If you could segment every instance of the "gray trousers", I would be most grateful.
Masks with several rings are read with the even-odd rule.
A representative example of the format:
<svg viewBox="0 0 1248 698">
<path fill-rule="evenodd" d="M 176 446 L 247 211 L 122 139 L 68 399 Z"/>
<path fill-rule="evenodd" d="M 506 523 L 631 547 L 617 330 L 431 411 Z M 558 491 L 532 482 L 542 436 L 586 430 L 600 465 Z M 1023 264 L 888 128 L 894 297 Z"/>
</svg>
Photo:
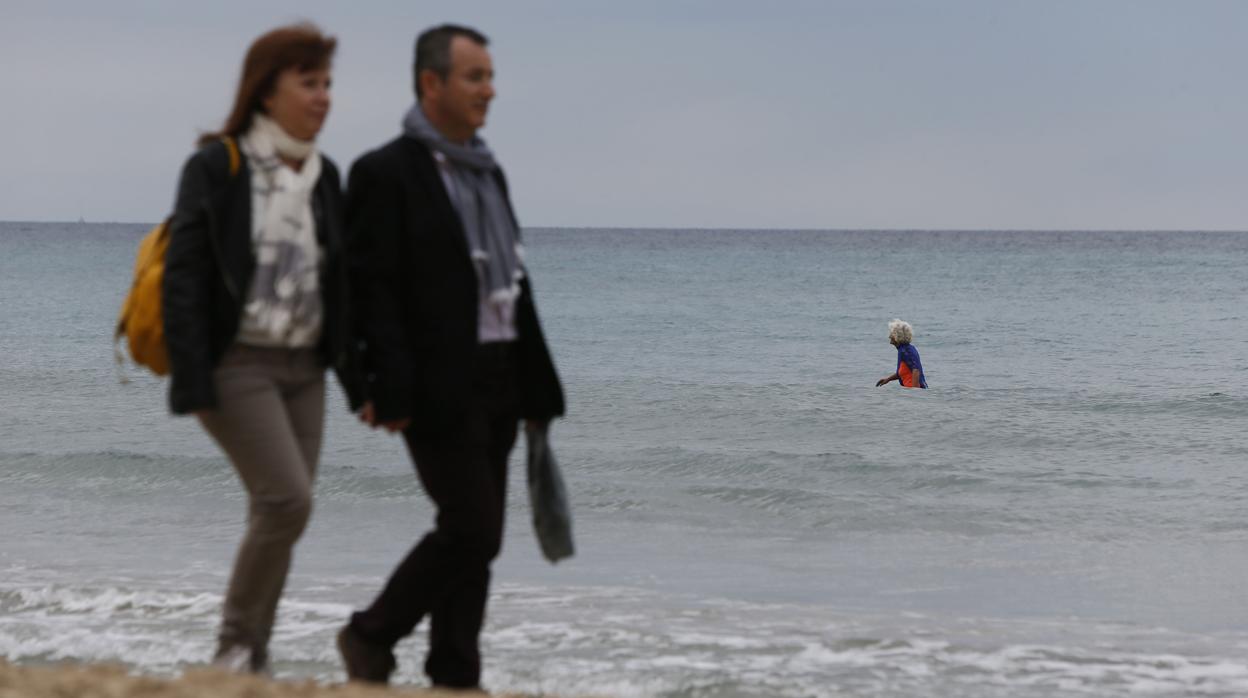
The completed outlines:
<svg viewBox="0 0 1248 698">
<path fill-rule="evenodd" d="M 221 650 L 240 645 L 252 648 L 254 661 L 264 661 L 279 601 L 291 563 L 293 548 L 304 529 L 311 511 L 312 489 L 322 439 L 324 416 L 325 370 L 315 349 L 263 348 L 237 344 L 228 349 L 214 375 L 218 408 L 199 413 L 200 421 L 231 461 L 249 495 L 247 528 L 237 555 L 225 600 L 219 646 Z"/>
</svg>

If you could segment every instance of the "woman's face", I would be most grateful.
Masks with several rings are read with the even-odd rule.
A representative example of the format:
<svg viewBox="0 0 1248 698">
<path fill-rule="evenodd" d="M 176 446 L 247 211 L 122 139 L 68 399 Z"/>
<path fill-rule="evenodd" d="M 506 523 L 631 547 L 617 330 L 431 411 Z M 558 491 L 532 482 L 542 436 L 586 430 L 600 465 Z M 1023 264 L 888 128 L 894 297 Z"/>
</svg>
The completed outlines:
<svg viewBox="0 0 1248 698">
<path fill-rule="evenodd" d="M 261 100 L 266 112 L 288 135 L 300 140 L 313 140 L 321 129 L 328 114 L 331 102 L 330 95 L 331 75 L 328 68 L 302 71 L 297 68 L 290 68 L 279 73 L 272 95 Z"/>
</svg>

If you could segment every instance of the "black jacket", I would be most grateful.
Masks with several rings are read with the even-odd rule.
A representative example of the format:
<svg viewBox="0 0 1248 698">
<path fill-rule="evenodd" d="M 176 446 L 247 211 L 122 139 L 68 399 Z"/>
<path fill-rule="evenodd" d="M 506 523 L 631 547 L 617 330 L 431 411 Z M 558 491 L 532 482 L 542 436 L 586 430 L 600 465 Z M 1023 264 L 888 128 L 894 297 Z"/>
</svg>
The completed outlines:
<svg viewBox="0 0 1248 698">
<path fill-rule="evenodd" d="M 172 412 L 182 414 L 217 406 L 212 372 L 237 335 L 242 309 L 255 267 L 252 239 L 251 202 L 251 175 L 245 156 L 238 172 L 230 176 L 227 147 L 219 141 L 208 144 L 190 157 L 183 169 L 172 219 L 162 284 L 162 315 L 171 368 L 169 399 Z M 354 410 L 362 402 L 352 348 L 349 291 L 344 253 L 342 196 L 337 168 L 322 155 L 322 172 L 314 190 L 312 203 L 317 236 L 325 256 L 319 281 L 322 295 L 323 323 L 319 348 L 326 364 L 334 368 Z"/>
<path fill-rule="evenodd" d="M 356 160 L 349 175 L 347 198 L 347 225 L 351 241 L 352 291 L 356 304 L 355 317 L 365 346 L 363 365 L 368 378 L 366 389 L 378 419 L 387 421 L 410 417 L 416 429 L 435 429 L 450 423 L 468 406 L 478 337 L 478 283 L 463 228 L 429 149 L 415 139 L 400 137 Z M 525 277 L 516 308 L 522 418 L 547 419 L 564 414 L 564 395 L 539 324 L 530 284 Z M 506 183 L 500 170 L 495 173 L 506 195 Z"/>
</svg>

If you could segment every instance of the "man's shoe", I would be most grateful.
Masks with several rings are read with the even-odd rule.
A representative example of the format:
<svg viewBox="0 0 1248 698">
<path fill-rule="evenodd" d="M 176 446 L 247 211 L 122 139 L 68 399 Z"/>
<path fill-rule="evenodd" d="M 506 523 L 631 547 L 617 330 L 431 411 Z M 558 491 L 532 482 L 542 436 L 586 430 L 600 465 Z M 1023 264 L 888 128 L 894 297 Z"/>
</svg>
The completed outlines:
<svg viewBox="0 0 1248 698">
<path fill-rule="evenodd" d="M 396 663 L 393 653 L 390 648 L 369 643 L 357 634 L 348 623 L 337 635 L 337 646 L 342 657 L 349 680 L 353 680 L 387 685 L 391 673 L 395 670 Z"/>
<path fill-rule="evenodd" d="M 267 648 L 253 648 L 250 660 L 250 669 L 251 673 L 267 678 L 272 678 L 272 671 L 269 662 L 269 657 Z"/>
<path fill-rule="evenodd" d="M 211 666 L 216 669 L 233 674 L 251 673 L 252 649 L 243 645 L 233 645 L 219 648 L 212 661 Z"/>
</svg>

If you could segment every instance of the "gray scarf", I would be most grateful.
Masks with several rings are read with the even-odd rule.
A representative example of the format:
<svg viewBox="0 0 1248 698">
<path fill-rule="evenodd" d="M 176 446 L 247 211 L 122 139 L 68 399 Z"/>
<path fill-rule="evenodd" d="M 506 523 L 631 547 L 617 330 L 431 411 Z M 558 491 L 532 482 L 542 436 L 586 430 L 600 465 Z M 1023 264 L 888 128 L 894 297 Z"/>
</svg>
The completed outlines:
<svg viewBox="0 0 1248 698">
<path fill-rule="evenodd" d="M 443 154 L 453 166 L 448 170 L 454 185 L 453 196 L 465 231 L 471 254 L 489 299 L 493 303 L 511 302 L 519 295 L 519 280 L 525 276 L 519 254 L 519 235 L 509 209 L 508 204 L 494 173 L 497 168 L 492 152 L 481 139 L 475 136 L 464 146 L 451 142 L 429 123 L 418 102 L 407 112 L 402 124 L 405 135 L 414 138 L 433 150 Z"/>
</svg>

